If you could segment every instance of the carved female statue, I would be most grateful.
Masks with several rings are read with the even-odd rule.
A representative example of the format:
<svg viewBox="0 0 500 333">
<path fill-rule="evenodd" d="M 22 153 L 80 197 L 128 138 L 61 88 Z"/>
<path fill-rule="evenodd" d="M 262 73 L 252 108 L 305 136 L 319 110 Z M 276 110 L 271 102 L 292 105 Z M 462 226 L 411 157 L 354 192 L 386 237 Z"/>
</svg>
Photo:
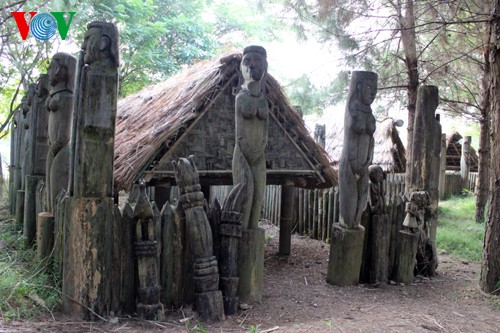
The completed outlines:
<svg viewBox="0 0 500 333">
<path fill-rule="evenodd" d="M 353 71 L 346 107 L 344 123 L 344 143 L 339 167 L 340 217 L 340 225 L 345 228 L 360 228 L 360 220 L 367 203 L 369 174 L 368 176 L 368 168 L 372 161 L 374 145 L 373 135 L 376 127 L 376 122 L 370 106 L 375 99 L 377 88 L 377 73 L 362 71 Z"/>
<path fill-rule="evenodd" d="M 77 59 L 70 54 L 59 52 L 54 55 L 51 62 L 49 70 L 49 81 L 51 86 L 51 90 L 49 96 L 46 101 L 47 108 L 49 112 L 48 123 L 49 148 L 47 158 L 46 180 L 49 211 L 53 211 L 55 200 L 61 190 L 66 190 L 68 185 L 69 169 L 69 148 L 68 143 L 70 138 L 74 97 L 75 72 Z"/>
<path fill-rule="evenodd" d="M 31 84 L 28 86 L 28 90 L 26 94 L 26 99 L 23 98 L 22 108 L 23 116 L 22 128 L 23 134 L 22 150 L 21 159 L 21 189 L 25 189 L 25 178 L 30 167 L 31 140 L 32 122 L 32 107 L 34 100 L 35 94 L 36 84 Z"/>
<path fill-rule="evenodd" d="M 372 215 L 380 215 L 384 214 L 385 206 L 385 201 L 383 189 L 384 173 L 382 167 L 378 165 L 370 165 L 368 169 L 369 171 L 370 188 L 369 199 L 370 208 Z"/>
<path fill-rule="evenodd" d="M 267 142 L 268 120 L 268 102 L 265 95 L 265 77 L 267 70 L 266 50 L 260 46 L 248 46 L 244 50 L 240 68 L 244 81 L 240 91 L 237 95 L 235 105 L 236 140 L 233 158 L 233 183 L 246 186 L 246 197 L 242 205 L 242 224 L 244 229 L 257 229 L 262 207 L 266 181 L 265 149 Z"/>
</svg>

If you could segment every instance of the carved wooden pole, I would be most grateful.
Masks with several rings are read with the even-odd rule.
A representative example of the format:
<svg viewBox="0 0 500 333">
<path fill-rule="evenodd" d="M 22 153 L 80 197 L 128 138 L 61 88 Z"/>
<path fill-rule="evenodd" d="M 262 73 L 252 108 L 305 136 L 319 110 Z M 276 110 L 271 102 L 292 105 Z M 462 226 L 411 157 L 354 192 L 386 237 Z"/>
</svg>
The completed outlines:
<svg viewBox="0 0 500 333">
<path fill-rule="evenodd" d="M 121 226 L 113 225 L 118 219 L 114 219 L 113 180 L 114 139 L 118 89 L 118 30 L 112 23 L 95 21 L 89 24 L 82 47 L 84 61 L 80 70 L 78 85 L 78 98 L 74 114 L 75 118 L 73 131 L 71 161 L 73 172 L 70 178 L 67 219 L 64 224 L 64 235 L 63 292 L 71 298 L 63 298 L 65 312 L 75 316 L 94 317 L 94 313 L 89 313 L 87 307 L 103 317 L 113 310 L 112 297 L 113 293 L 121 293 L 118 281 L 119 277 L 113 276 L 112 258 L 118 256 L 113 251 L 113 233 L 122 234 Z"/>
<path fill-rule="evenodd" d="M 241 219 L 242 221 L 241 204 L 244 199 L 246 191 L 239 183 L 233 189 L 226 200 L 221 216 L 220 229 L 220 253 L 219 257 L 220 281 L 220 285 L 223 296 L 225 314 L 232 315 L 237 312 L 239 304 L 239 297 L 237 297 L 237 293 L 239 281 L 238 274 L 238 251 L 239 241 L 241 238 L 242 230 Z"/>
<path fill-rule="evenodd" d="M 186 240 L 191 247 L 194 259 L 195 309 L 202 320 L 207 320 L 218 321 L 224 319 L 224 314 L 222 294 L 219 289 L 219 275 L 217 259 L 213 254 L 212 232 L 204 208 L 204 199 L 199 182 L 198 172 L 194 163 L 192 155 L 189 159 L 181 158 L 176 162 L 173 162 L 176 181 L 179 188 L 180 194 L 179 202 L 185 212 L 186 226 Z"/>
<path fill-rule="evenodd" d="M 359 280 L 363 251 L 365 232 L 364 228 L 360 225 L 362 214 L 367 204 L 369 177 L 368 168 L 372 161 L 374 145 L 374 135 L 376 123 L 370 106 L 374 101 L 377 90 L 377 73 L 362 71 L 353 71 L 351 80 L 345 114 L 344 127 L 344 143 L 339 167 L 340 221 L 332 226 L 332 232 L 329 263 L 326 282 L 342 286 L 357 284 Z"/>
<path fill-rule="evenodd" d="M 134 218 L 136 222 L 136 239 L 134 243 L 135 250 L 135 254 L 137 258 L 137 267 L 139 282 L 138 296 L 137 313 L 143 318 L 149 320 L 157 319 L 160 310 L 162 306 L 160 302 L 159 270 L 157 257 L 158 249 L 158 242 L 155 240 L 159 235 L 155 233 L 154 218 L 153 210 L 145 191 L 145 185 L 141 183 L 139 198 L 134 210 Z"/>
<path fill-rule="evenodd" d="M 42 74 L 39 78 L 35 89 L 35 93 L 31 108 L 31 126 L 30 137 L 28 141 L 29 146 L 27 159 L 31 162 L 27 163 L 25 181 L 24 227 L 23 232 L 28 244 L 32 244 L 37 234 L 36 229 L 37 218 L 36 203 L 36 190 L 39 182 L 45 179 L 46 171 L 46 160 L 48 149 L 47 141 L 48 119 L 45 103 L 48 96 L 49 79 L 47 74 Z M 49 232 L 47 242 L 49 245 L 48 251 L 52 250 L 49 244 L 53 243 L 53 233 Z"/>
<path fill-rule="evenodd" d="M 423 228 L 425 237 L 419 239 L 419 249 L 426 249 L 426 253 L 420 253 L 419 259 L 423 261 L 417 264 L 426 268 L 419 274 L 434 276 L 437 265 L 436 235 L 437 221 L 438 191 L 439 180 L 441 145 L 441 126 L 435 114 L 439 99 L 437 86 L 421 86 L 418 91 L 417 104 L 414 127 L 413 148 L 410 169 L 410 186 L 405 190 L 408 197 L 412 192 L 423 191 L 428 191 L 430 199 L 429 217 L 425 219 Z"/>
<path fill-rule="evenodd" d="M 468 185 L 470 169 L 470 160 L 471 140 L 471 136 L 465 136 L 463 142 L 462 147 L 462 151 L 460 163 L 460 171 L 462 182 L 462 186 L 467 189 L 468 189 Z"/>
</svg>

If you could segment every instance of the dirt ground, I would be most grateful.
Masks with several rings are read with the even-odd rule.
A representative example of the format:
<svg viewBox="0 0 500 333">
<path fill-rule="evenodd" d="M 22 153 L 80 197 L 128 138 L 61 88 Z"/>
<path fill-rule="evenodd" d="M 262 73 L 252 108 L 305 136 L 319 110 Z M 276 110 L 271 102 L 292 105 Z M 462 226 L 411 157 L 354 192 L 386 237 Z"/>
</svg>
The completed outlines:
<svg viewBox="0 0 500 333">
<path fill-rule="evenodd" d="M 248 305 L 236 315 L 227 317 L 220 324 L 198 323 L 194 314 L 190 309 L 183 309 L 166 315 L 162 321 L 148 322 L 127 318 L 114 318 L 107 322 L 82 322 L 56 314 L 34 321 L 20 321 L 0 322 L 0 332 L 122 332 L 127 333 L 146 332 L 288 332 L 425 332 L 500 332 L 500 299 L 482 294 L 478 288 L 479 264 L 460 261 L 445 254 L 441 254 L 437 278 L 417 278 L 413 284 L 405 286 L 392 284 L 376 287 L 365 285 L 339 288 L 325 283 L 329 246 L 322 242 L 295 235 L 292 240 L 292 254 L 287 258 L 278 257 L 278 239 L 276 227 L 267 226 L 267 231 L 270 236 L 266 245 L 265 271 L 263 299 L 261 303 Z"/>
</svg>

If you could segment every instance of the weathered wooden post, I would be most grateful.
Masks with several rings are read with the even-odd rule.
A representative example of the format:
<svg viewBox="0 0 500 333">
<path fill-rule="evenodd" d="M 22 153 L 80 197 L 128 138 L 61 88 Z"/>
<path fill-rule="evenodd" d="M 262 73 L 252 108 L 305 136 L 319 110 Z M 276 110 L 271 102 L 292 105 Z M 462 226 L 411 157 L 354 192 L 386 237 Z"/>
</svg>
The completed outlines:
<svg viewBox="0 0 500 333">
<path fill-rule="evenodd" d="M 265 88 L 265 79 L 268 67 L 266 50 L 260 46 L 249 46 L 244 49 L 240 69 L 244 81 L 239 92 L 236 97 L 235 106 L 235 131 L 236 139 L 232 163 L 233 179 L 233 184 L 242 184 L 246 189 L 246 198 L 242 205 L 242 224 L 243 228 L 242 237 L 240 242 L 238 266 L 239 274 L 238 294 L 243 301 L 253 302 L 262 300 L 262 291 L 264 260 L 264 247 L 265 231 L 258 226 L 264 199 L 266 180 L 265 148 L 267 143 L 268 129 L 268 104 Z"/>
<path fill-rule="evenodd" d="M 23 225 L 24 221 L 25 184 L 25 171 L 28 152 L 28 146 L 26 140 L 28 140 L 30 127 L 31 117 L 30 108 L 35 91 L 35 85 L 30 83 L 26 95 L 23 97 L 21 105 L 20 124 L 20 134 L 18 140 L 18 166 L 16 177 L 16 186 L 17 190 L 16 197 L 16 204 L 15 217 L 16 223 Z"/>
<path fill-rule="evenodd" d="M 442 132 L 441 139 L 440 164 L 439 183 L 438 187 L 439 197 L 440 200 L 444 200 L 446 197 L 446 155 L 447 149 L 446 138 L 446 134 Z"/>
<path fill-rule="evenodd" d="M 413 148 L 410 166 L 410 179 L 409 188 L 406 189 L 406 194 L 408 198 L 412 192 L 425 191 L 429 193 L 430 201 L 430 207 L 428 211 L 428 217 L 426 217 L 421 230 L 422 235 L 419 239 L 419 250 L 417 264 L 419 268 L 418 273 L 429 276 L 434 276 L 437 265 L 436 235 L 437 221 L 438 192 L 440 165 L 441 143 L 441 126 L 435 114 L 439 99 L 438 88 L 435 86 L 421 86 L 418 91 L 416 112 L 414 125 Z"/>
<path fill-rule="evenodd" d="M 370 188 L 368 201 L 370 209 L 370 223 L 369 234 L 364 236 L 368 238 L 369 248 L 364 252 L 368 254 L 366 259 L 369 265 L 369 280 L 371 284 L 383 283 L 387 283 L 389 271 L 389 257 L 390 235 L 390 225 L 386 212 L 386 208 L 383 188 L 384 174 L 382 167 L 378 165 L 371 165 L 369 168 Z"/>
<path fill-rule="evenodd" d="M 188 243 L 192 250 L 194 261 L 193 266 L 195 293 L 195 309 L 202 320 L 218 321 L 224 319 L 224 310 L 222 294 L 219 288 L 219 276 L 218 263 L 216 258 L 213 254 L 212 232 L 204 208 L 204 199 L 199 180 L 198 172 L 194 163 L 192 155 L 189 159 L 181 158 L 177 161 L 173 161 L 176 181 L 179 188 L 180 194 L 179 203 L 182 207 L 185 213 L 186 223 L 186 236 L 185 241 Z"/>
<path fill-rule="evenodd" d="M 77 100 L 74 114 L 72 142 L 70 186 L 66 218 L 64 222 L 63 293 L 70 297 L 63 298 L 63 306 L 66 313 L 86 318 L 95 316 L 87 308 L 102 316 L 111 312 L 112 293 L 119 293 L 119 283 L 115 283 L 112 264 L 113 248 L 113 232 L 121 233 L 119 226 L 114 226 L 113 177 L 114 144 L 115 122 L 117 106 L 119 53 L 118 48 L 118 29 L 111 23 L 95 21 L 88 24 L 82 47 L 83 55 L 83 62 L 79 75 Z"/>
<path fill-rule="evenodd" d="M 396 282 L 407 284 L 413 282 L 415 268 L 417 263 L 416 260 L 420 229 L 424 228 L 426 212 L 429 207 L 429 194 L 425 191 L 421 191 L 417 192 L 411 192 L 410 201 L 406 203 L 406 214 L 402 230 L 399 231 L 400 236 L 399 249 L 397 252 L 397 257 L 394 278 Z"/>
<path fill-rule="evenodd" d="M 291 239 L 293 226 L 292 224 L 294 215 L 294 211 L 296 207 L 294 205 L 294 193 L 295 189 L 292 182 L 285 182 L 282 186 L 281 198 L 279 236 L 279 255 L 289 255 L 291 252 Z"/>
<path fill-rule="evenodd" d="M 373 135 L 375 131 L 376 122 L 370 106 L 374 101 L 377 90 L 377 73 L 362 71 L 354 71 L 352 75 L 345 113 L 344 130 L 344 143 L 339 167 L 340 217 L 340 222 L 333 225 L 332 230 L 330 253 L 327 277 L 327 283 L 343 286 L 358 284 L 362 260 L 365 231 L 360 224 L 362 214 L 367 204 L 369 176 L 368 169 L 373 157 L 374 141 Z"/>
<path fill-rule="evenodd" d="M 20 108 L 19 106 L 14 112 L 14 113 L 10 127 L 11 137 L 10 157 L 9 174 L 9 202 L 10 214 L 13 215 L 15 214 L 17 191 L 16 184 L 15 180 L 17 171 L 18 159 L 17 151 L 18 149 L 18 138 L 20 130 L 19 126 Z"/>
<path fill-rule="evenodd" d="M 155 239 L 161 235 L 155 232 L 153 209 L 145 192 L 145 185 L 141 183 L 140 190 L 140 195 L 134 210 L 134 219 L 136 224 L 134 248 L 137 259 L 138 284 L 137 297 L 137 312 L 140 317 L 149 320 L 157 319 L 162 306 L 160 300 L 159 270 L 157 257 L 158 251 L 158 243 Z"/>
<path fill-rule="evenodd" d="M 470 160 L 471 140 L 471 136 L 465 136 L 463 142 L 462 146 L 462 150 L 460 162 L 460 171 L 462 182 L 462 187 L 468 189 L 468 185 L 470 169 Z"/>
<path fill-rule="evenodd" d="M 45 161 L 45 170 L 46 212 L 40 212 L 37 216 L 37 234 L 38 255 L 42 257 L 50 253 L 51 250 L 41 244 L 54 244 L 54 257 L 62 267 L 62 223 L 56 220 L 56 199 L 61 191 L 66 191 L 68 186 L 69 162 L 69 142 L 75 95 L 75 75 L 77 60 L 72 55 L 60 52 L 55 54 L 51 61 L 48 76 L 48 82 L 50 86 L 50 91 L 46 101 L 47 111 L 40 118 L 47 121 L 46 135 L 48 144 Z M 44 133 L 41 131 L 41 141 Z M 43 150 L 41 146 L 40 152 Z"/>
<path fill-rule="evenodd" d="M 220 254 L 219 258 L 220 281 L 220 285 L 223 296 L 224 308 L 225 314 L 232 315 L 237 312 L 239 304 L 239 298 L 237 295 L 239 281 L 238 274 L 238 248 L 241 237 L 242 229 L 241 223 L 242 217 L 241 210 L 241 206 L 246 190 L 241 184 L 237 184 L 230 193 L 226 200 L 221 214 L 220 229 Z"/>
<path fill-rule="evenodd" d="M 49 83 L 47 74 L 41 74 L 35 87 L 35 93 L 31 107 L 31 129 L 29 133 L 30 137 L 27 143 L 29 146 L 26 166 L 25 185 L 24 222 L 23 231 L 27 244 L 31 245 L 35 240 L 37 232 L 36 190 L 39 182 L 45 180 L 46 160 L 48 148 L 47 143 L 47 134 L 48 120 L 45 103 L 48 96 Z M 53 242 L 53 236 L 48 240 L 49 248 L 51 241 Z M 53 250 L 50 247 L 49 251 Z"/>
</svg>

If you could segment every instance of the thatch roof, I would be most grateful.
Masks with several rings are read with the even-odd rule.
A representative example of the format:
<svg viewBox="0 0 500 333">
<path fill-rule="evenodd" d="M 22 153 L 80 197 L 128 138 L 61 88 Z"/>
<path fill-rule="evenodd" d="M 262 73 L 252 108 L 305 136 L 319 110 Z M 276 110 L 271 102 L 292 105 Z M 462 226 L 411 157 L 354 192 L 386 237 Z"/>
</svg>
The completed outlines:
<svg viewBox="0 0 500 333">
<path fill-rule="evenodd" d="M 386 118 L 376 124 L 376 130 L 374 134 L 375 144 L 374 149 L 373 164 L 377 164 L 381 166 L 385 172 L 404 173 L 406 164 L 405 148 L 401 140 L 393 118 Z M 330 158 L 331 165 L 337 170 L 342 151 L 344 136 L 344 130 L 342 122 L 333 124 L 328 124 L 326 130 L 326 141 L 325 148 Z"/>
<path fill-rule="evenodd" d="M 230 92 L 238 85 L 238 69 L 242 54 L 231 54 L 218 60 L 201 62 L 165 81 L 148 87 L 119 101 L 116 124 L 115 151 L 115 191 L 128 190 L 134 182 L 145 175 L 155 177 L 163 172 L 163 176 L 174 176 L 168 171 L 164 171 L 159 165 L 170 159 L 169 152 L 173 150 L 200 119 L 221 103 L 227 107 L 229 98 L 234 98 Z M 327 187 L 337 184 L 337 175 L 330 165 L 325 151 L 315 143 L 308 133 L 300 116 L 289 103 L 279 84 L 272 76 L 267 75 L 267 96 L 271 106 L 270 122 L 273 118 L 280 129 L 284 131 L 287 138 L 306 156 L 313 170 L 316 186 Z M 226 126 L 221 131 L 234 133 L 234 129 Z M 221 102 L 221 95 L 228 96 Z M 234 128 L 234 117 L 230 116 L 233 122 Z M 307 186 L 315 185 L 309 182 Z"/>
<path fill-rule="evenodd" d="M 463 137 L 459 132 L 456 131 L 447 136 L 446 143 L 447 144 L 446 159 L 446 170 L 460 171 L 460 163 L 462 151 L 462 145 L 460 142 Z M 478 156 L 475 149 L 471 145 L 470 152 L 470 172 L 478 172 Z"/>
</svg>

